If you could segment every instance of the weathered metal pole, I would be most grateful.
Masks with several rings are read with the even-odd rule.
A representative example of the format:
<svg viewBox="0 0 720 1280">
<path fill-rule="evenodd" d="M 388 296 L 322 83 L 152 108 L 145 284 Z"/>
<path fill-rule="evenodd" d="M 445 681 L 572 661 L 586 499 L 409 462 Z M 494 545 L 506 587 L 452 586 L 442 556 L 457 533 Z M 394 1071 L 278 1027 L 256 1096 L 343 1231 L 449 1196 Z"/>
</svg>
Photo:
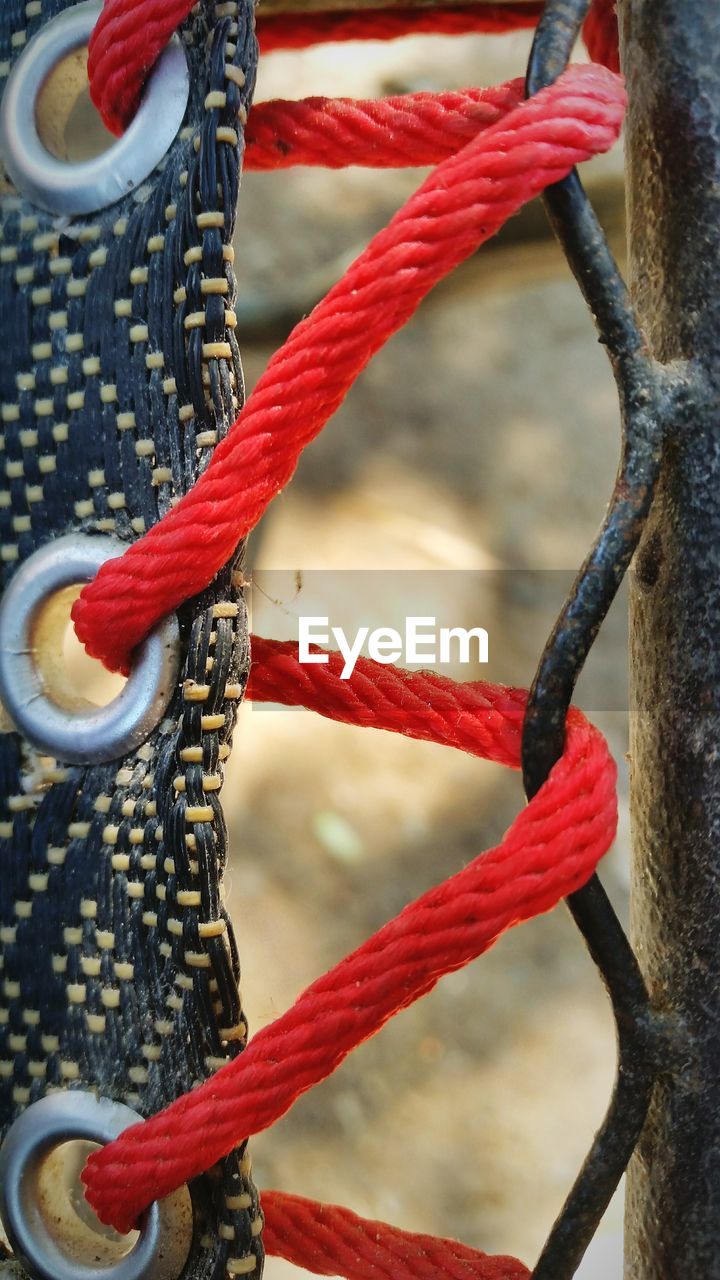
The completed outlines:
<svg viewBox="0 0 720 1280">
<path fill-rule="evenodd" d="M 633 934 L 639 957 L 656 1005 L 677 1022 L 682 1053 L 656 1090 L 647 1125 L 629 1173 L 625 1280 L 719 1280 L 720 1270 L 720 4 L 715 0 L 620 0 L 622 56 L 630 98 L 627 139 L 630 262 L 634 299 L 656 360 L 689 363 L 690 405 L 667 443 L 660 485 L 637 558 L 631 609 L 631 740 L 634 843 Z"/>
</svg>

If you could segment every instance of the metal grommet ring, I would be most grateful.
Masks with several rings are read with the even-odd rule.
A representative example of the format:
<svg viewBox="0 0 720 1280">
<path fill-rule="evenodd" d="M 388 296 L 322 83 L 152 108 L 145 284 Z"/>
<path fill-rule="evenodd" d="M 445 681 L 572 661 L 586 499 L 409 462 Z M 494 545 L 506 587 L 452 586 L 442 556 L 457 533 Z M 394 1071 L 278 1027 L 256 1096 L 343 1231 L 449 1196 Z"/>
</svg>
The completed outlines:
<svg viewBox="0 0 720 1280">
<path fill-rule="evenodd" d="M 0 1150 L 0 1215 L 14 1253 L 35 1280 L 149 1280 L 156 1273 L 161 1240 L 159 1204 L 153 1204 L 147 1212 L 137 1242 L 124 1256 L 109 1265 L 87 1265 L 66 1253 L 50 1230 L 38 1196 L 38 1174 L 43 1161 L 56 1148 L 71 1141 L 82 1140 L 105 1145 L 142 1119 L 127 1106 L 79 1090 L 51 1094 L 28 1107 L 11 1126 Z"/>
<path fill-rule="evenodd" d="M 140 646 L 131 672 L 120 694 L 103 708 L 80 700 L 80 710 L 69 710 L 49 698 L 35 657 L 34 642 L 35 626 L 42 609 L 54 595 L 65 588 L 92 580 L 105 562 L 122 554 L 126 547 L 115 539 L 72 534 L 49 543 L 31 555 L 14 574 L 0 602 L 0 699 L 20 732 L 39 750 L 64 762 L 86 764 L 110 761 L 128 753 L 143 743 L 165 712 L 177 683 L 179 672 L 179 630 L 175 614 L 165 619 Z"/>
<path fill-rule="evenodd" d="M 122 136 L 104 154 L 80 163 L 68 163 L 54 157 L 44 145 L 39 134 L 36 110 L 41 91 L 52 71 L 69 55 L 87 44 L 103 7 L 101 0 L 83 0 L 47 22 L 19 56 L 8 78 L 0 106 L 0 153 L 9 175 L 18 190 L 42 208 L 59 215 L 88 214 L 113 204 L 140 185 L 165 155 L 182 125 L 189 96 L 190 79 L 186 56 L 180 41 L 175 36 L 165 49 L 149 79 L 138 112 Z"/>
</svg>

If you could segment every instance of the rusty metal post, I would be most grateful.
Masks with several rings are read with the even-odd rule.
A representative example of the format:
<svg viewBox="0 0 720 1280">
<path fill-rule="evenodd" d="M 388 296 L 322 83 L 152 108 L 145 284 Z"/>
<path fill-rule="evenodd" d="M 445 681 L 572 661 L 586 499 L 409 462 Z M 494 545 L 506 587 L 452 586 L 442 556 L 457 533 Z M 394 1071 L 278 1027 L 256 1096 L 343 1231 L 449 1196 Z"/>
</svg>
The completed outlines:
<svg viewBox="0 0 720 1280">
<path fill-rule="evenodd" d="M 720 1275 L 720 188 L 720 4 L 715 0 L 620 0 L 622 56 L 630 98 L 627 145 L 630 262 L 634 299 L 654 357 L 665 364 L 688 361 L 689 404 L 667 441 L 660 483 L 637 559 L 631 603 L 631 735 L 634 872 L 632 919 L 635 944 L 655 1005 L 677 1023 L 682 1051 L 657 1088 L 644 1134 L 630 1169 L 627 1208 L 626 1280 L 716 1280 Z"/>
</svg>

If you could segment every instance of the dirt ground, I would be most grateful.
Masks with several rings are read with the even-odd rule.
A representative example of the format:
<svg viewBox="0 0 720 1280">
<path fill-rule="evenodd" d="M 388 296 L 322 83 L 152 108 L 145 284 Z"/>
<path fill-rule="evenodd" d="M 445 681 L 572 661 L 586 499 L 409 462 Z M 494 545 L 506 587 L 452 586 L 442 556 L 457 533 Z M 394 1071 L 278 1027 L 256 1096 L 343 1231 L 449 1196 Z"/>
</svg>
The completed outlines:
<svg viewBox="0 0 720 1280">
<path fill-rule="evenodd" d="M 371 364 L 322 438 L 306 453 L 293 484 L 271 509 L 252 548 L 254 627 L 265 634 L 292 634 L 293 617 L 327 601 L 347 625 L 390 623 L 410 608 L 489 629 L 493 679 L 526 684 L 570 578 L 596 532 L 612 482 L 618 451 L 617 411 L 611 377 L 576 287 L 552 241 L 520 235 L 459 271 Z M 564 1199 L 609 1099 L 614 1067 L 613 1027 L 600 981 L 564 908 L 505 937 L 494 950 L 393 1022 L 252 1146 L 258 1184 L 332 1200 L 411 1229 L 456 1236 L 491 1252 L 513 1253 L 531 1263 Z M 419 893 L 499 838 L 524 801 L 517 777 L 458 753 L 325 722 L 307 713 L 244 707 L 224 793 L 233 851 L 227 892 L 241 950 L 245 1007 L 254 1031 L 285 1009 L 302 988 Z M 250 387 L 284 334 L 422 178 L 419 173 L 379 174 L 355 169 L 330 176 L 317 171 L 246 177 L 241 198 L 236 264 L 240 280 L 240 340 Z M 259 97 L 330 93 L 355 95 L 493 81 L 522 73 L 527 41 L 512 37 L 340 47 L 268 58 L 261 71 Z M 607 734 L 621 767 L 627 743 L 622 606 L 579 698 Z M 586 1264 L 582 1280 L 616 1280 L 622 1209 L 617 1202 Z M 627 910 L 627 817 L 624 799 L 620 837 L 602 876 L 621 914 Z M 621 165 L 618 157 L 595 167 L 594 182 L 611 184 Z M 289 1280 L 295 1269 L 270 1259 L 267 1280 Z"/>
</svg>

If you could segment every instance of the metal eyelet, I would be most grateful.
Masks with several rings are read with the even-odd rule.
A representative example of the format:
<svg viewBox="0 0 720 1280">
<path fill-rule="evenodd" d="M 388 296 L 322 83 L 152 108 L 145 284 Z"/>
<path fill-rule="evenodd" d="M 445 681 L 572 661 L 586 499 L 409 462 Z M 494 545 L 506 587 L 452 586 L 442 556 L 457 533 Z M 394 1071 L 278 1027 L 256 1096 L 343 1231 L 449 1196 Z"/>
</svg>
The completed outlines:
<svg viewBox="0 0 720 1280">
<path fill-rule="evenodd" d="M 121 693 L 104 708 L 81 702 L 78 712 L 60 705 L 49 697 L 35 656 L 34 634 L 38 616 L 52 597 L 65 588 L 92 580 L 105 562 L 120 555 L 126 548 L 115 539 L 74 534 L 50 542 L 27 559 L 13 576 L 0 603 L 0 699 L 19 731 L 40 751 L 66 763 L 93 764 L 116 759 L 142 745 L 165 712 L 177 683 L 179 672 L 179 628 L 174 614 L 165 619 L 138 649 L 135 664 Z"/>
<path fill-rule="evenodd" d="M 11 1126 L 0 1150 L 0 1214 L 8 1239 L 16 1257 L 34 1280 L 148 1280 L 157 1275 L 162 1239 L 160 1207 L 157 1202 L 147 1211 L 136 1243 L 124 1256 L 108 1265 L 86 1264 L 70 1254 L 53 1234 L 38 1196 L 38 1175 L 42 1163 L 55 1148 L 72 1141 L 82 1140 L 105 1145 L 142 1119 L 127 1106 L 80 1091 L 65 1091 L 51 1094 L 28 1107 Z"/>
<path fill-rule="evenodd" d="M 64 58 L 86 45 L 103 7 L 101 0 L 85 0 L 48 21 L 19 56 L 8 79 L 0 105 L 0 153 L 8 173 L 18 190 L 40 207 L 58 215 L 68 216 L 92 213 L 115 203 L 143 182 L 167 152 L 182 125 L 188 101 L 190 81 L 187 60 L 181 42 L 175 36 L 164 51 L 150 77 L 139 109 L 125 133 L 101 156 L 79 163 L 66 163 L 52 155 L 43 144 L 38 131 L 36 108 L 42 88 L 48 77 Z"/>
</svg>

